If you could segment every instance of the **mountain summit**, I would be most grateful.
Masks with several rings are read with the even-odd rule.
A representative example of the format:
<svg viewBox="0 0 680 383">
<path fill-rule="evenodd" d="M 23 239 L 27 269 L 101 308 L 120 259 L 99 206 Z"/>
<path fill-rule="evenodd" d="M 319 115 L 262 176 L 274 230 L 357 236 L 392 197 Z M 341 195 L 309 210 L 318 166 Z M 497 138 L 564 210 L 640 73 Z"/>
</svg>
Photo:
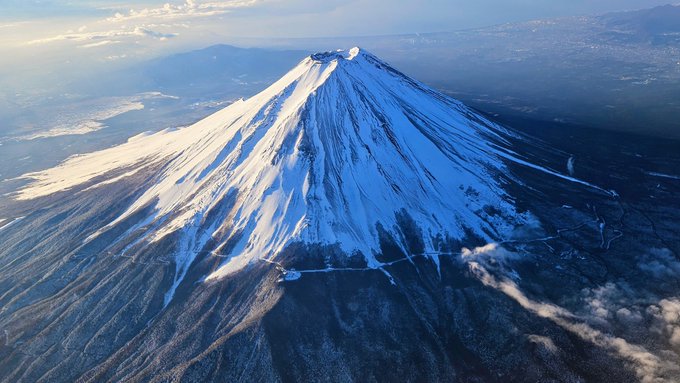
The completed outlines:
<svg viewBox="0 0 680 383">
<path fill-rule="evenodd" d="M 360 253 L 369 268 L 380 268 L 381 239 L 389 238 L 407 254 L 427 253 L 435 263 L 445 241 L 462 240 L 469 235 L 489 241 L 503 237 L 504 232 L 523 220 L 499 184 L 506 176 L 505 160 L 529 164 L 514 155 L 504 138 L 511 134 L 454 100 L 405 76 L 366 51 L 355 47 L 347 51 L 324 52 L 309 56 L 269 88 L 247 100 L 241 100 L 191 126 L 132 138 L 123 145 L 99 152 L 71 158 L 59 167 L 27 176 L 35 181 L 19 192 L 17 199 L 30 199 L 83 185 L 89 191 L 148 170 L 153 174 L 125 212 L 87 238 L 86 243 L 98 239 L 103 233 L 118 232 L 112 243 L 126 243 L 120 254 L 137 250 L 173 234 L 179 234 L 175 252 L 176 275 L 168 300 L 199 253 L 207 253 L 226 259 L 206 279 L 224 277 L 258 260 L 272 261 L 291 243 L 337 246 L 349 256 Z"/>
</svg>

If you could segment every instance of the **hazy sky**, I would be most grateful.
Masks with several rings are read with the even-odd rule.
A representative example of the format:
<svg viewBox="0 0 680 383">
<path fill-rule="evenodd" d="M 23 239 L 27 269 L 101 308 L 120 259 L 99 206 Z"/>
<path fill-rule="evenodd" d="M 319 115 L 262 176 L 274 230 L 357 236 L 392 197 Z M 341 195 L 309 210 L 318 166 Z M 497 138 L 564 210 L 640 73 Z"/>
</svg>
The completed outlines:
<svg viewBox="0 0 680 383">
<path fill-rule="evenodd" d="M 231 32 L 249 36 L 298 36 L 372 34 L 442 31 L 537 18 L 599 13 L 617 10 L 644 8 L 668 3 L 672 0 L 446 0 L 184 0 L 113 1 L 109 0 L 1 0 L 0 5 L 0 19 L 8 22 L 47 19 L 53 21 L 68 19 L 90 22 L 111 17 L 117 12 L 123 15 L 130 15 L 130 9 L 144 15 L 135 21 L 170 20 L 176 22 L 190 18 L 220 18 L 225 21 L 223 27 Z"/>
<path fill-rule="evenodd" d="M 31 65 L 51 68 L 59 62 L 75 65 L 93 60 L 108 61 L 124 61 L 132 58 L 201 47 L 220 42 L 228 43 L 240 37 L 317 37 L 411 33 L 455 30 L 523 20 L 585 14 L 594 14 L 617 10 L 646 8 L 666 3 L 670 0 L 167 0 L 125 1 L 97 0 L 0 0 L 0 69 L 12 70 Z"/>
</svg>

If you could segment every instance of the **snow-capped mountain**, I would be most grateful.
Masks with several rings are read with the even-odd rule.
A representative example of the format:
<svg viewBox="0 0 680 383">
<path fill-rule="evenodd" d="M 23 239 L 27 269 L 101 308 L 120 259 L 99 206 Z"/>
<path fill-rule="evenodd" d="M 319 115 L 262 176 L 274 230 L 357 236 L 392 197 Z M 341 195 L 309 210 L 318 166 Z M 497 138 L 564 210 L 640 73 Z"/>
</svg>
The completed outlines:
<svg viewBox="0 0 680 383">
<path fill-rule="evenodd" d="M 120 146 L 71 158 L 57 167 L 23 176 L 24 186 L 0 204 L 0 382 L 343 381 L 678 381 L 677 348 L 671 336 L 677 325 L 677 240 L 676 177 L 672 172 L 674 162 L 643 172 L 641 166 L 652 158 L 640 143 L 614 157 L 603 142 L 569 132 L 545 142 L 500 126 L 460 103 L 404 75 L 367 52 L 357 49 L 311 55 L 262 93 L 236 103 L 191 126 L 136 136 Z M 641 196 L 640 182 L 649 198 L 630 203 L 630 196 Z M 596 185 L 616 187 L 619 194 Z"/>
<path fill-rule="evenodd" d="M 227 259 L 206 278 L 213 279 L 230 274 L 258 260 L 272 261 L 292 242 L 338 246 L 349 255 L 360 252 L 370 268 L 382 267 L 375 255 L 379 253 L 381 231 L 391 236 L 407 255 L 410 251 L 399 223 L 404 214 L 417 225 L 424 253 L 431 254 L 435 263 L 445 239 L 461 240 L 471 234 L 488 241 L 497 240 L 523 219 L 501 187 L 507 160 L 536 167 L 519 159 L 509 148 L 506 131 L 459 103 L 403 75 L 368 52 L 355 48 L 345 51 L 318 53 L 305 59 L 268 89 L 249 99 L 239 101 L 189 127 L 134 137 L 122 146 L 69 159 L 59 167 L 26 176 L 36 180 L 18 193 L 18 199 L 31 199 L 88 183 L 86 192 L 152 168 L 158 169 L 128 210 L 85 239 L 88 243 L 134 215 L 136 222 L 113 242 L 127 241 L 123 254 L 158 241 L 172 233 L 181 234 L 175 257 L 177 277 L 167 296 L 169 300 L 198 253 L 207 252 Z"/>
</svg>

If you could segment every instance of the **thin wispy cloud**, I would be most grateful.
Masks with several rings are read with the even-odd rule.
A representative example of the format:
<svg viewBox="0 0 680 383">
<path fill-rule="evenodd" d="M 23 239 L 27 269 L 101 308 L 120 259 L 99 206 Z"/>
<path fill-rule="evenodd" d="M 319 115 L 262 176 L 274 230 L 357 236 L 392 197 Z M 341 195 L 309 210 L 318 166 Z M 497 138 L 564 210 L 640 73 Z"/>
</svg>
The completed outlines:
<svg viewBox="0 0 680 383">
<path fill-rule="evenodd" d="M 27 22 L 15 22 L 11 23 L 0 23 L 0 29 L 9 28 L 14 28 L 23 25 L 27 24 Z"/>
<path fill-rule="evenodd" d="M 177 36 L 177 33 L 163 33 L 140 26 L 134 27 L 124 27 L 117 29 L 105 31 L 86 32 L 84 31 L 67 33 L 45 38 L 28 41 L 27 45 L 45 44 L 54 42 L 65 41 L 83 42 L 92 41 L 97 41 L 99 42 L 83 45 L 80 47 L 93 47 L 114 44 L 120 42 L 112 39 L 130 37 L 149 37 L 160 40 L 165 40 Z"/>
<path fill-rule="evenodd" d="M 133 8 L 125 12 L 115 12 L 111 16 L 91 22 L 77 29 L 27 41 L 25 45 L 41 45 L 62 42 L 86 43 L 75 45 L 79 48 L 97 48 L 127 42 L 134 42 L 140 38 L 147 38 L 151 41 L 163 41 L 176 37 L 180 34 L 179 30 L 190 28 L 190 23 L 185 22 L 193 19 L 213 17 L 227 14 L 239 9 L 252 7 L 262 2 L 262 0 L 236 0 L 205 2 L 200 2 L 193 0 L 187 0 L 180 4 L 167 3 L 158 7 Z"/>
<path fill-rule="evenodd" d="M 154 19 L 172 20 L 188 18 L 205 17 L 220 15 L 231 12 L 236 9 L 245 8 L 253 6 L 263 2 L 260 0 L 237 0 L 213 2 L 198 2 L 194 0 L 187 0 L 185 3 L 177 5 L 169 3 L 164 4 L 162 7 L 152 8 L 145 8 L 138 10 L 132 9 L 126 13 L 118 12 L 113 16 L 106 19 L 110 22 L 125 22 L 133 20 L 144 20 L 146 21 Z"/>
<path fill-rule="evenodd" d="M 77 47 L 86 49 L 93 48 L 101 47 L 109 45 L 118 44 L 120 43 L 120 41 L 110 40 L 104 40 L 96 42 L 80 45 Z"/>
</svg>

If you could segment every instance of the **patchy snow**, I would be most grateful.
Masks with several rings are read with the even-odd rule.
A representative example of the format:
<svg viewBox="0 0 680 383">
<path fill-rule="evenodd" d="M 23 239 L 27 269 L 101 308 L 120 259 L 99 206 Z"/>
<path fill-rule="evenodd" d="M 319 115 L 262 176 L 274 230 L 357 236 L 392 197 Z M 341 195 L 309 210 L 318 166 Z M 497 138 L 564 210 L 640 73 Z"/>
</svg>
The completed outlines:
<svg viewBox="0 0 680 383">
<path fill-rule="evenodd" d="M 349 51 L 330 52 L 311 55 L 266 90 L 247 100 L 240 100 L 190 127 L 137 136 L 120 146 L 93 153 L 73 157 L 55 168 L 23 176 L 33 181 L 14 196 L 23 201 L 74 188 L 101 176 L 96 187 L 126 178 L 143 169 L 161 166 L 158 174 L 123 214 L 87 239 L 91 240 L 150 205 L 153 212 L 124 234 L 139 236 L 133 243 L 158 240 L 179 230 L 182 235 L 176 252 L 176 274 L 173 286 L 166 296 L 166 305 L 199 252 L 226 254 L 224 263 L 205 280 L 212 280 L 226 276 L 260 259 L 272 259 L 291 242 L 337 244 L 349 254 L 360 250 L 371 269 L 383 266 L 374 256 L 380 251 L 377 223 L 396 238 L 403 238 L 398 211 L 406 211 L 422 231 L 426 253 L 437 253 L 436 235 L 464 238 L 467 227 L 480 237 L 491 241 L 490 233 L 500 233 L 526 218 L 518 215 L 499 183 L 499 173 L 508 173 L 504 163 L 508 160 L 606 192 L 599 187 L 522 160 L 507 148 L 501 132 L 508 132 L 450 98 L 402 75 L 369 53 L 354 47 Z"/>
<path fill-rule="evenodd" d="M 20 141 L 25 141 L 69 135 L 79 135 L 88 134 L 106 128 L 104 121 L 132 111 L 145 109 L 144 101 L 151 99 L 177 99 L 177 97 L 168 95 L 158 92 L 146 92 L 127 97 L 108 97 L 90 101 L 74 110 L 61 107 L 56 113 L 49 113 L 44 117 L 46 126 L 52 126 L 47 129 L 14 137 L 6 137 L 5 140 Z"/>
<path fill-rule="evenodd" d="M 570 176 L 574 176 L 575 171 L 574 166 L 575 160 L 574 156 L 570 156 L 567 162 L 567 169 Z"/>
<path fill-rule="evenodd" d="M 680 176 L 662 173 L 656 172 L 647 172 L 647 174 L 651 176 L 664 178 L 671 179 L 680 180 Z"/>
<path fill-rule="evenodd" d="M 360 53 L 361 52 L 359 47 L 352 47 L 348 52 L 347 59 L 350 60 L 351 60 L 358 56 Z"/>
<path fill-rule="evenodd" d="M 519 156 L 512 154 L 508 154 L 504 151 L 502 155 L 509 160 L 525 166 L 562 179 L 588 187 L 606 194 L 617 199 L 620 195 L 614 190 L 608 190 L 603 188 L 599 186 L 577 178 L 565 175 L 553 170 L 528 162 L 519 158 Z"/>
<path fill-rule="evenodd" d="M 283 274 L 283 278 L 282 276 L 283 281 L 292 281 L 297 280 L 301 278 L 302 274 L 294 269 L 290 269 L 292 270 L 286 270 Z"/>
<path fill-rule="evenodd" d="M 106 125 L 96 120 L 84 120 L 82 121 L 78 121 L 72 124 L 58 125 L 48 130 L 22 136 L 16 138 L 17 141 L 28 141 L 37 139 L 62 136 L 67 135 L 81 135 L 91 133 L 103 129 Z M 143 104 L 138 103 L 128 105 L 128 108 L 124 109 L 120 114 L 133 110 L 138 110 L 143 109 Z M 118 113 L 118 109 L 117 111 L 113 113 Z"/>
<path fill-rule="evenodd" d="M 65 117 L 68 120 L 58 124 L 46 130 L 13 138 L 15 141 L 26 141 L 68 135 L 81 135 L 91 133 L 102 129 L 106 127 L 103 121 L 131 111 L 144 109 L 144 103 L 137 101 L 125 100 L 115 105 L 82 115 Z"/>
</svg>

